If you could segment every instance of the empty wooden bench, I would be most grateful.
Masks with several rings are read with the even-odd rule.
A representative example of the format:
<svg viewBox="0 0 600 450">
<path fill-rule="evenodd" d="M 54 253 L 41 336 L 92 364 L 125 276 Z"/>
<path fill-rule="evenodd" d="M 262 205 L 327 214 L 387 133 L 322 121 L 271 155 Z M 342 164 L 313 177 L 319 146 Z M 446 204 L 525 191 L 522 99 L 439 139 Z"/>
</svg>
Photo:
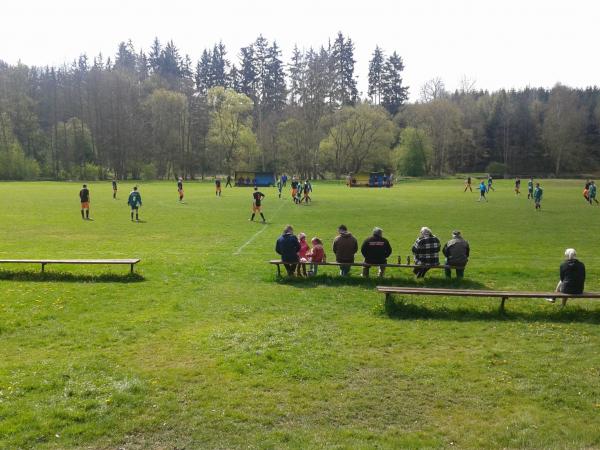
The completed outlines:
<svg viewBox="0 0 600 450">
<path fill-rule="evenodd" d="M 417 268 L 440 269 L 444 269 L 448 268 L 455 269 L 455 266 L 441 265 L 435 265 L 429 266 L 410 264 L 397 264 L 391 263 L 380 265 L 382 264 L 368 264 L 363 262 L 347 263 L 329 262 L 325 262 L 313 263 L 307 262 L 305 263 L 293 263 L 296 264 L 314 264 L 320 266 L 340 266 L 342 265 L 356 267 L 378 267 L 382 266 L 388 268 L 410 268 L 412 269 Z M 270 260 L 268 264 L 277 265 L 277 275 L 281 277 L 281 265 L 288 264 L 280 260 Z"/>
<path fill-rule="evenodd" d="M 140 262 L 140 259 L 1 259 L 0 264 L 41 264 L 41 271 L 44 272 L 45 266 L 49 264 L 76 265 L 130 265 L 130 272 L 133 273 L 134 269 L 134 265 Z"/>
<path fill-rule="evenodd" d="M 377 291 L 386 295 L 386 301 L 390 301 L 392 296 L 397 294 L 414 295 L 446 296 L 463 297 L 488 297 L 501 299 L 500 309 L 504 310 L 505 301 L 509 298 L 550 298 L 561 299 L 563 308 L 566 304 L 568 299 L 587 298 L 595 299 L 600 298 L 600 293 L 567 294 L 556 292 L 537 292 L 515 291 L 502 291 L 438 288 L 399 287 L 381 286 L 377 286 Z"/>
</svg>

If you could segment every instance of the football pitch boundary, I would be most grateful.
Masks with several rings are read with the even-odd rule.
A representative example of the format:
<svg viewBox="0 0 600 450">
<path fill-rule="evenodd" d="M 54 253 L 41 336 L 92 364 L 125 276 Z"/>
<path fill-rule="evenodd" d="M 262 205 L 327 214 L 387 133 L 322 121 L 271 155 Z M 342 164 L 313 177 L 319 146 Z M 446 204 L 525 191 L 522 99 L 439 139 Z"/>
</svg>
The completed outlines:
<svg viewBox="0 0 600 450">
<path fill-rule="evenodd" d="M 252 235 L 248 241 L 247 241 L 241 246 L 232 254 L 235 256 L 240 255 L 244 248 L 254 241 L 259 235 L 267 229 L 267 225 L 269 225 L 269 223 L 265 223 L 262 229 L 261 229 L 253 235 Z M 272 217 L 275 218 L 278 213 L 281 209 L 285 203 L 281 203 L 279 207 L 274 212 Z"/>
</svg>

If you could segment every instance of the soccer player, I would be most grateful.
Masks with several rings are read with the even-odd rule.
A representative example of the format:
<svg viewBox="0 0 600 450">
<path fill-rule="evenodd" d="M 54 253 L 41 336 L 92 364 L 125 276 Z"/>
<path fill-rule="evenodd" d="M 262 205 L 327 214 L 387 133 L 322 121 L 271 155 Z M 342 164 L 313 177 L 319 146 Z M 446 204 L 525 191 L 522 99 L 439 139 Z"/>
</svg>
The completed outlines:
<svg viewBox="0 0 600 450">
<path fill-rule="evenodd" d="M 299 205 L 301 204 L 302 198 L 303 186 L 301 182 L 298 182 L 297 195 L 296 193 L 295 203 Z"/>
<path fill-rule="evenodd" d="M 296 180 L 294 176 L 291 182 L 291 193 L 293 201 L 296 203 L 296 198 L 299 184 L 297 180 Z"/>
<path fill-rule="evenodd" d="M 226 186 L 224 187 L 232 187 L 231 181 L 232 179 L 231 175 L 228 174 L 227 177 L 226 182 Z"/>
<path fill-rule="evenodd" d="M 485 200 L 486 202 L 488 201 L 485 194 L 486 194 L 487 190 L 484 180 L 481 180 L 479 187 L 480 195 L 480 197 L 478 201 Z"/>
<path fill-rule="evenodd" d="M 252 215 L 250 219 L 248 220 L 253 221 L 256 214 L 258 212 L 262 218 L 263 223 L 267 222 L 261 210 L 261 203 L 263 198 L 264 200 L 265 195 L 259 191 L 257 187 L 254 187 L 254 191 L 252 195 L 253 196 Z"/>
<path fill-rule="evenodd" d="M 533 197 L 535 204 L 535 209 L 537 210 L 541 210 L 541 202 L 543 195 L 543 189 L 541 188 L 539 183 L 536 183 L 536 185 L 535 189 L 533 193 Z"/>
<path fill-rule="evenodd" d="M 184 197 L 183 182 L 183 178 L 179 176 L 177 184 L 177 188 L 179 195 L 179 201 L 182 202 Z"/>
<path fill-rule="evenodd" d="M 221 195 L 221 182 L 220 178 L 216 178 L 215 180 L 216 196 L 220 197 Z"/>
<path fill-rule="evenodd" d="M 281 178 L 277 181 L 278 197 L 281 198 L 282 191 L 283 185 L 282 178 Z"/>
<path fill-rule="evenodd" d="M 137 187 L 138 186 L 134 186 L 133 191 L 129 195 L 128 200 L 128 204 L 131 208 L 131 221 L 134 221 L 134 212 L 135 214 L 135 221 L 139 221 L 139 208 L 142 204 L 142 199 Z"/>
<path fill-rule="evenodd" d="M 528 199 L 533 199 L 534 183 L 533 177 L 530 177 L 530 178 L 527 184 L 528 184 Z"/>
<path fill-rule="evenodd" d="M 597 204 L 599 203 L 597 199 L 596 200 L 597 188 L 594 181 L 591 181 L 590 183 L 588 197 L 589 195 L 589 201 L 591 205 L 593 201 L 594 202 Z"/>
<path fill-rule="evenodd" d="M 312 192 L 312 186 L 309 180 L 308 179 L 304 181 L 303 192 L 303 200 L 306 204 L 307 203 L 312 200 L 310 196 L 309 195 L 310 192 Z"/>
<path fill-rule="evenodd" d="M 89 210 L 90 196 L 90 192 L 85 183 L 79 193 L 80 200 L 81 204 L 81 217 L 85 220 L 89 220 Z"/>
<path fill-rule="evenodd" d="M 487 186 L 487 192 L 491 191 L 490 190 L 490 189 L 495 191 L 495 190 L 492 185 L 493 181 L 491 174 L 488 175 Z"/>
<path fill-rule="evenodd" d="M 519 177 L 517 176 L 515 180 L 515 194 L 518 195 L 520 194 L 520 189 L 521 181 Z"/>
<path fill-rule="evenodd" d="M 112 183 L 113 195 L 113 199 L 116 199 L 117 191 L 117 182 L 116 177 L 113 177 Z"/>
<path fill-rule="evenodd" d="M 466 190 L 469 189 L 472 193 L 472 185 L 471 187 L 472 181 L 470 175 L 465 181 L 465 187 L 464 192 L 468 191 Z"/>
<path fill-rule="evenodd" d="M 586 180 L 585 186 L 584 188 L 583 195 L 586 201 L 587 202 L 591 203 L 589 195 L 590 180 Z"/>
</svg>

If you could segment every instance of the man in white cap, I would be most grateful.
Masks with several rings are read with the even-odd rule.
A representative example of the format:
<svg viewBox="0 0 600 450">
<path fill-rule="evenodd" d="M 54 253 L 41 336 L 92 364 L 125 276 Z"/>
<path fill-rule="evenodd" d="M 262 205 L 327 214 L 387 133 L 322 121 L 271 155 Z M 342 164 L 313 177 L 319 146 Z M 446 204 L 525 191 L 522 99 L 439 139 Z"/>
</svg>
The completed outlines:
<svg viewBox="0 0 600 450">
<path fill-rule="evenodd" d="M 428 266 L 435 266 L 439 265 L 439 253 L 441 245 L 439 240 L 431 231 L 428 227 L 421 227 L 419 235 L 412 248 L 412 252 L 414 256 L 415 264 L 423 267 L 417 267 L 413 270 L 418 279 L 424 277 L 429 268 Z"/>
<path fill-rule="evenodd" d="M 447 242 L 443 248 L 442 252 L 446 258 L 446 264 L 455 268 L 457 278 L 463 278 L 464 274 L 464 269 L 468 261 L 470 250 L 469 243 L 462 236 L 460 231 L 456 230 L 452 232 L 452 239 Z M 445 274 L 447 278 L 451 278 L 451 268 L 445 268 Z"/>
</svg>

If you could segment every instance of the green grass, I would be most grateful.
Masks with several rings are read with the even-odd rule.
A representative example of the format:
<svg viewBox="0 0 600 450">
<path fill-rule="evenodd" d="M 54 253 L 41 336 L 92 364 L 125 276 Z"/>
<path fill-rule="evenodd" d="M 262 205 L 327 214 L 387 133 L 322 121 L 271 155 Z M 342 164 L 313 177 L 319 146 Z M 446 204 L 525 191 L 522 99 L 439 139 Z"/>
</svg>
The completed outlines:
<svg viewBox="0 0 600 450">
<path fill-rule="evenodd" d="M 328 256 L 337 225 L 344 222 L 361 241 L 375 225 L 382 227 L 397 254 L 405 259 L 420 227 L 427 224 L 444 241 L 456 227 L 471 242 L 472 256 L 462 286 L 474 288 L 552 290 L 564 248 L 574 246 L 589 269 L 586 290 L 600 291 L 597 226 L 600 209 L 583 203 L 580 181 L 544 181 L 545 197 L 541 214 L 525 196 L 516 199 L 509 181 L 497 181 L 488 204 L 476 203 L 477 194 L 463 193 L 461 180 L 402 182 L 392 189 L 348 189 L 342 185 L 315 183 L 314 204 L 298 207 L 265 188 L 267 225 L 248 222 L 251 190 L 243 188 L 224 189 L 222 198 L 215 199 L 212 184 L 186 183 L 186 204 L 178 204 L 175 183 L 141 184 L 143 224 L 130 222 L 125 199 L 131 183 L 122 183 L 118 201 L 112 201 L 110 182 L 91 184 L 93 222 L 83 222 L 78 214 L 78 183 L 0 183 L 0 258 L 76 258 L 141 257 L 135 276 L 128 276 L 128 267 L 76 266 L 47 266 L 43 275 L 37 266 L 1 266 L 0 276 L 0 448 L 303 448 L 307 447 L 368 448 L 458 447 L 463 448 L 600 448 L 600 303 L 574 300 L 563 310 L 542 300 L 508 300 L 505 315 L 498 311 L 498 300 L 436 297 L 402 298 L 386 306 L 370 280 L 337 278 L 334 268 L 321 268 L 322 275 L 310 280 L 277 280 L 274 268 L 264 262 L 274 257 L 274 243 L 285 224 L 325 240 Z M 394 285 L 455 286 L 438 271 L 417 282 L 409 272 L 389 269 L 385 283 Z"/>
</svg>

